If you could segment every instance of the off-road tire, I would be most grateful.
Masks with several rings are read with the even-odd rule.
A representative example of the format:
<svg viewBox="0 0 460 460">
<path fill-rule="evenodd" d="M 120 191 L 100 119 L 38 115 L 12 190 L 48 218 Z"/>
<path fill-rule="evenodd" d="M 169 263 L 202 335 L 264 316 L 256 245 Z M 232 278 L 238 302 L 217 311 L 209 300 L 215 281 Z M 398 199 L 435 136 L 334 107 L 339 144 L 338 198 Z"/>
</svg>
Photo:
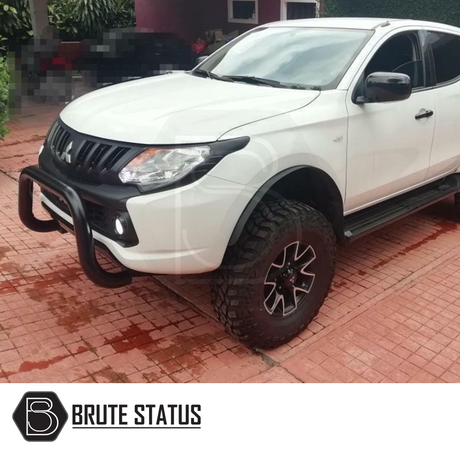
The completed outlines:
<svg viewBox="0 0 460 460">
<path fill-rule="evenodd" d="M 269 349 L 285 344 L 305 329 L 318 313 L 329 291 L 334 273 L 336 260 L 336 238 L 330 223 L 320 212 L 298 201 L 279 200 L 260 204 L 247 223 L 237 243 L 228 249 L 221 267 L 216 273 L 212 289 L 212 302 L 215 313 L 228 332 L 243 343 L 254 348 Z M 289 317 L 275 318 L 267 312 L 264 302 L 264 283 L 266 275 L 276 257 L 288 243 L 298 241 L 311 245 L 317 255 L 315 280 L 307 299 Z"/>
</svg>

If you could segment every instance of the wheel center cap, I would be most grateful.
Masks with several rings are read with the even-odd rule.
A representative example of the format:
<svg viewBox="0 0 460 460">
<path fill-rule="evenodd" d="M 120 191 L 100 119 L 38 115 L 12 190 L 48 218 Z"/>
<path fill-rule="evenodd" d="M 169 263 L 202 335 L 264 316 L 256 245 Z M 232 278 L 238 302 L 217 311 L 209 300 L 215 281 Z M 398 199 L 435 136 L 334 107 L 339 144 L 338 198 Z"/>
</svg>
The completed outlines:
<svg viewBox="0 0 460 460">
<path fill-rule="evenodd" d="M 291 287 L 296 283 L 297 279 L 297 273 L 295 272 L 288 272 L 285 276 L 284 284 L 285 286 L 290 288 Z"/>
</svg>

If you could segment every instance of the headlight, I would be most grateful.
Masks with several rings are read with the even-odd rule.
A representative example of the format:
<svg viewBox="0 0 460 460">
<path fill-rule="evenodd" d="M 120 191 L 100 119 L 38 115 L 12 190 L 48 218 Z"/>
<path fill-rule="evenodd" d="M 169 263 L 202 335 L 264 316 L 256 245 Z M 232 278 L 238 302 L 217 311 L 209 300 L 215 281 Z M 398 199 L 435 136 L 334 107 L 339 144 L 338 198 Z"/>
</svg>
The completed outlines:
<svg viewBox="0 0 460 460">
<path fill-rule="evenodd" d="M 169 149 L 165 148 L 150 148 L 144 151 L 136 157 L 120 172 L 119 177 L 123 183 L 142 184 L 147 185 L 152 184 L 159 185 L 179 180 L 187 175 L 200 164 L 207 160 L 211 153 L 211 148 L 208 146 L 197 146 L 195 147 L 173 148 Z"/>
</svg>

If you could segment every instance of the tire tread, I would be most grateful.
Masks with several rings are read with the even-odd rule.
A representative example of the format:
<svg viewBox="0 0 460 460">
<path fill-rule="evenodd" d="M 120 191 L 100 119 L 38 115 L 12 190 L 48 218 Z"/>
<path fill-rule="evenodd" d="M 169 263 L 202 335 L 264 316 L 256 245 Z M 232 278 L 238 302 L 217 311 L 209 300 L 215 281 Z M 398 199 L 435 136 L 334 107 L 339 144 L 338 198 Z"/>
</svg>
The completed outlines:
<svg viewBox="0 0 460 460">
<path fill-rule="evenodd" d="M 275 241 L 277 234 L 294 225 L 307 225 L 311 228 L 319 229 L 326 237 L 328 248 L 328 256 L 334 268 L 336 261 L 336 239 L 330 223 L 321 213 L 307 205 L 293 200 L 281 200 L 262 203 L 255 211 L 246 225 L 241 236 L 235 245 L 228 248 L 223 264 L 216 274 L 212 290 L 212 303 L 216 316 L 230 334 L 248 346 L 267 349 L 276 347 L 287 342 L 303 331 L 316 316 L 327 295 L 327 289 L 318 306 L 307 319 L 293 332 L 285 336 L 271 336 L 258 329 L 257 324 L 251 314 L 252 309 L 251 298 L 248 294 L 249 286 L 248 279 L 255 279 L 256 264 L 252 263 L 267 245 Z M 328 286 L 332 283 L 333 272 L 332 268 Z"/>
</svg>

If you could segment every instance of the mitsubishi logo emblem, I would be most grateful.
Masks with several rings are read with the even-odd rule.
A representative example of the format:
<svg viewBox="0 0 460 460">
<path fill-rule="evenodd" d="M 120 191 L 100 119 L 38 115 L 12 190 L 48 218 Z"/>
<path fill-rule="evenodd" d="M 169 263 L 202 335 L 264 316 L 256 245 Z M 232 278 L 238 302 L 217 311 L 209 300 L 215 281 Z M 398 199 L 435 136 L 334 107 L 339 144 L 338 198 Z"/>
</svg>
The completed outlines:
<svg viewBox="0 0 460 460">
<path fill-rule="evenodd" d="M 61 160 L 69 164 L 71 164 L 71 153 L 73 146 L 73 142 L 70 142 L 66 148 L 63 152 L 58 152 L 58 155 Z"/>
</svg>

